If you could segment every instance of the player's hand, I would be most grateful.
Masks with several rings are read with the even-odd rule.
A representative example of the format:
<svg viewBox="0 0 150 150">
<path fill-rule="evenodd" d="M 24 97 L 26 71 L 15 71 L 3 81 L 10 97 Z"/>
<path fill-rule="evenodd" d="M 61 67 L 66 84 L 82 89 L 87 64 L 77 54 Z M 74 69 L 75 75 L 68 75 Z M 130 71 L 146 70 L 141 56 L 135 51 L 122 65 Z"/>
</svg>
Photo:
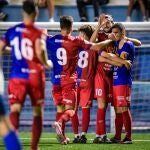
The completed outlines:
<svg viewBox="0 0 150 150">
<path fill-rule="evenodd" d="M 45 67 L 48 69 L 49 69 L 53 68 L 53 64 L 51 60 L 47 60 L 47 63 Z"/>
<path fill-rule="evenodd" d="M 130 60 L 125 60 L 125 63 L 124 64 L 127 69 L 130 69 L 132 66 L 132 64 Z"/>
<path fill-rule="evenodd" d="M 108 33 L 108 39 L 112 40 L 113 41 L 117 41 L 117 38 L 114 33 L 110 33 L 109 35 Z"/>
</svg>

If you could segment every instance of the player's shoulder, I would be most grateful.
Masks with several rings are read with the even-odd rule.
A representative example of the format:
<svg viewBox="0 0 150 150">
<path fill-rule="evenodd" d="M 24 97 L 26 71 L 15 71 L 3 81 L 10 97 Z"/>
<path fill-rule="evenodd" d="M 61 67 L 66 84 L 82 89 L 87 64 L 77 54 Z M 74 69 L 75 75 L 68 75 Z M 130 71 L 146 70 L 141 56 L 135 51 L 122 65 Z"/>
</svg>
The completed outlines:
<svg viewBox="0 0 150 150">
<path fill-rule="evenodd" d="M 18 23 L 20 24 L 17 24 L 11 27 L 6 31 L 9 32 L 13 32 L 13 31 L 17 32 L 22 31 L 24 27 L 22 26 L 24 26 L 23 23 Z"/>
<path fill-rule="evenodd" d="M 133 42 L 131 41 L 126 41 L 125 43 L 126 47 L 131 48 L 135 47 L 134 46 Z"/>
</svg>

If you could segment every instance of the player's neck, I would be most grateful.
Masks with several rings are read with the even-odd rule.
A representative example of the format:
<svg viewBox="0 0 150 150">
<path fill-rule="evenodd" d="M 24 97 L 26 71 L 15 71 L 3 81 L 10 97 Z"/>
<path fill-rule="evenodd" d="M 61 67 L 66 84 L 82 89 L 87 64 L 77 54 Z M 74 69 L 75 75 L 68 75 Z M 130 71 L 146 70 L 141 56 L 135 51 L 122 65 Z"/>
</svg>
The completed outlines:
<svg viewBox="0 0 150 150">
<path fill-rule="evenodd" d="M 34 24 L 34 20 L 30 18 L 24 18 L 24 24 L 27 25 L 33 25 Z"/>
<path fill-rule="evenodd" d="M 68 32 L 68 30 L 61 30 L 61 35 L 63 36 L 67 36 L 71 35 L 71 32 Z"/>
</svg>

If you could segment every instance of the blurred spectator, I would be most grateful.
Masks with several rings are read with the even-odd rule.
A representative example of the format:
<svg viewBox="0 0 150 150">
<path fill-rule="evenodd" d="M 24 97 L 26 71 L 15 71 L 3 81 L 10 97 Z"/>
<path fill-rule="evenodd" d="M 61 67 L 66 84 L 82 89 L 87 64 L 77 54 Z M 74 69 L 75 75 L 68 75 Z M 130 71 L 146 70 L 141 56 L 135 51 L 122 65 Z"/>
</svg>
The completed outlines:
<svg viewBox="0 0 150 150">
<path fill-rule="evenodd" d="M 2 13 L 2 8 L 9 3 L 8 2 L 7 0 L 0 0 L 0 21 L 5 21 L 7 18 L 7 14 L 3 12 Z"/>
<path fill-rule="evenodd" d="M 49 22 L 54 22 L 54 0 L 36 0 L 39 7 L 47 7 L 48 11 L 49 18 Z"/>
<path fill-rule="evenodd" d="M 143 21 L 146 21 L 146 9 L 144 4 L 144 0 L 129 0 L 129 3 L 127 12 L 127 16 L 126 21 L 129 22 L 131 21 L 131 16 L 133 9 L 137 7 L 139 5 L 143 18 Z"/>
<path fill-rule="evenodd" d="M 82 22 L 84 22 L 88 21 L 88 18 L 86 10 L 86 5 L 92 4 L 93 5 L 94 13 L 94 17 L 95 15 L 94 21 L 98 22 L 96 21 L 98 21 L 99 13 L 99 5 L 102 5 L 108 3 L 109 0 L 76 0 L 78 10 L 80 18 L 81 23 Z"/>
<path fill-rule="evenodd" d="M 146 12 L 147 20 L 150 21 L 150 0 L 144 0 L 145 8 L 146 8 Z"/>
</svg>

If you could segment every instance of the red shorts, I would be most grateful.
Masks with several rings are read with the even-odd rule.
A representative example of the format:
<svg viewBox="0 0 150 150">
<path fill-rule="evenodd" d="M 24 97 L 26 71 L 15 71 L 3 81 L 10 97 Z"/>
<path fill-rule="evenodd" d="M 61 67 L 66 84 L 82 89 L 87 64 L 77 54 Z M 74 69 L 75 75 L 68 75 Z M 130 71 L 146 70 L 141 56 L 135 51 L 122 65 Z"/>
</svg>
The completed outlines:
<svg viewBox="0 0 150 150">
<path fill-rule="evenodd" d="M 93 89 L 94 86 L 92 82 L 91 84 L 87 82 L 81 82 L 79 88 L 78 86 L 78 90 L 77 94 L 78 92 L 79 105 L 82 107 L 91 106 L 92 105 L 92 101 L 94 96 L 94 87 Z"/>
<path fill-rule="evenodd" d="M 67 78 L 65 77 L 61 79 L 62 94 L 63 98 L 62 102 L 63 104 L 75 107 L 75 105 L 77 101 L 77 96 L 76 81 L 72 78 Z"/>
<path fill-rule="evenodd" d="M 9 102 L 10 104 L 19 103 L 22 105 L 23 105 L 27 94 L 29 94 L 30 98 L 31 98 L 31 102 L 32 106 L 41 106 L 44 102 L 44 97 L 45 81 L 45 75 L 43 73 L 38 76 L 35 74 L 30 76 L 29 80 L 21 79 L 18 78 L 10 79 L 8 85 Z"/>
<path fill-rule="evenodd" d="M 63 96 L 62 95 L 62 89 L 60 85 L 53 85 L 52 88 L 52 92 L 53 100 L 56 106 L 57 106 L 57 105 L 62 103 Z"/>
<path fill-rule="evenodd" d="M 113 85 L 112 87 L 113 83 L 113 78 L 112 78 L 108 76 L 104 76 L 101 74 L 97 72 L 95 76 L 95 88 L 94 97 L 98 99 L 101 99 L 106 100 L 107 103 L 112 102 L 112 97 Z"/>
<path fill-rule="evenodd" d="M 117 86 L 113 86 L 113 105 L 116 107 L 126 107 L 130 106 L 131 96 L 131 87 L 127 85 L 119 85 Z"/>
</svg>

